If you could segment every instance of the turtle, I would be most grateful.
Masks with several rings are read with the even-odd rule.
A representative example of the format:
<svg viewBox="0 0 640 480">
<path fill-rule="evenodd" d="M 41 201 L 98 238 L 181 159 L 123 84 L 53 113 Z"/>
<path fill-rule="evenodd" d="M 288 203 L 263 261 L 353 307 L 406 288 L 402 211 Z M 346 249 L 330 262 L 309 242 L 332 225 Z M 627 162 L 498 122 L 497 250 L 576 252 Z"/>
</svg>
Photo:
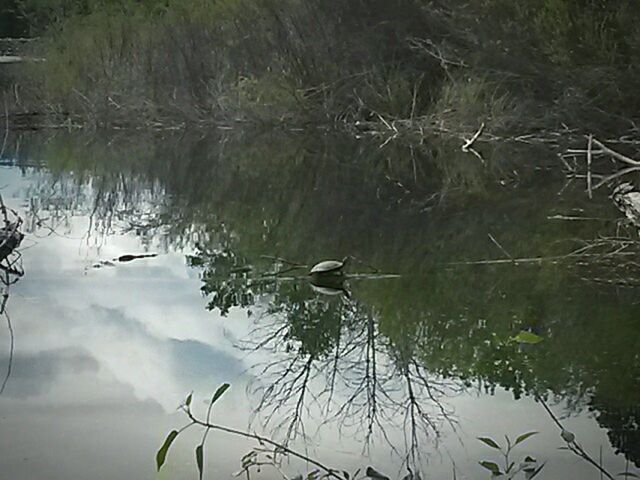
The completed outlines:
<svg viewBox="0 0 640 480">
<path fill-rule="evenodd" d="M 342 271 L 349 259 L 349 257 L 346 257 L 341 260 L 343 261 L 332 260 L 328 260 L 322 261 L 318 263 L 312 267 L 309 273 L 311 275 L 317 276 L 330 275 L 342 275 Z"/>
</svg>

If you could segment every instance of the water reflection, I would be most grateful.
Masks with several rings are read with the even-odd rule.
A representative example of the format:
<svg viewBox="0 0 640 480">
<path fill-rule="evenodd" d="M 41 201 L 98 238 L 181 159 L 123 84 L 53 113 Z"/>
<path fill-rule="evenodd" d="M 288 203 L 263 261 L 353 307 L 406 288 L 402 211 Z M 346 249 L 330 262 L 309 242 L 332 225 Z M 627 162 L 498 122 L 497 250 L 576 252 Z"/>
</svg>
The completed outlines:
<svg viewBox="0 0 640 480">
<path fill-rule="evenodd" d="M 475 394 L 494 394 L 512 406 L 518 399 L 535 396 L 553 400 L 581 419 L 590 409 L 610 436 L 612 446 L 632 461 L 639 462 L 637 415 L 640 371 L 636 343 L 638 329 L 635 291 L 583 281 L 585 269 L 578 265 L 450 265 L 461 260 L 492 258 L 502 255 L 486 237 L 489 232 L 515 256 L 548 255 L 570 251 L 573 238 L 594 238 L 612 224 L 548 221 L 553 214 L 588 208 L 594 217 L 615 218 L 615 209 L 605 202 L 588 204 L 582 192 L 567 190 L 558 196 L 562 181 L 551 172 L 528 169 L 518 152 L 484 152 L 487 168 L 440 144 L 420 152 L 386 151 L 335 138 L 300 138 L 272 135 L 249 143 L 246 138 L 175 139 L 171 138 L 84 140 L 63 137 L 28 142 L 17 160 L 43 158 L 50 171 L 31 172 L 23 194 L 29 201 L 24 211 L 31 234 L 90 245 L 93 256 L 82 262 L 96 305 L 82 307 L 82 314 L 95 320 L 82 339 L 91 355 L 57 345 L 44 364 L 95 374 L 96 363 L 122 373 L 134 357 L 136 368 L 120 379 L 134 385 L 140 398 L 152 398 L 168 409 L 191 388 L 211 390 L 210 376 L 241 378 L 249 393 L 247 409 L 270 433 L 291 442 L 311 441 L 319 430 L 340 431 L 361 446 L 382 444 L 405 463 L 416 464 L 439 438 L 452 451 L 454 432 L 465 437 L 468 426 L 458 410 L 485 414 L 462 406 Z M 312 285 L 304 268 L 290 268 L 350 254 L 397 279 L 373 275 L 362 265 L 352 267 L 344 285 Z M 207 310 L 197 315 L 204 326 L 219 316 L 216 338 L 180 321 L 196 314 L 186 305 L 174 305 L 176 289 L 201 290 Z M 125 254 L 140 253 L 140 249 L 165 254 L 130 267 L 120 266 L 97 273 L 85 267 Z M 79 302 L 44 279 L 39 286 L 66 308 Z M 527 348 L 509 340 L 518 331 L 534 331 L 545 339 L 541 344 Z M 162 285 L 185 253 L 192 277 Z M 146 301 L 136 305 L 125 283 L 137 277 L 136 288 Z M 20 356 L 22 379 L 29 378 L 28 358 Z M 110 358 L 108 344 L 119 344 L 121 359 Z M 65 329 L 81 324 L 61 311 Z M 173 371 L 149 383 L 146 372 Z M 114 275 L 120 287 L 108 284 L 97 275 Z M 163 400 L 163 384 L 170 385 L 175 397 Z M 503 389 L 512 392 L 510 400 L 500 396 Z M 167 339 L 158 331 L 171 327 Z"/>
</svg>

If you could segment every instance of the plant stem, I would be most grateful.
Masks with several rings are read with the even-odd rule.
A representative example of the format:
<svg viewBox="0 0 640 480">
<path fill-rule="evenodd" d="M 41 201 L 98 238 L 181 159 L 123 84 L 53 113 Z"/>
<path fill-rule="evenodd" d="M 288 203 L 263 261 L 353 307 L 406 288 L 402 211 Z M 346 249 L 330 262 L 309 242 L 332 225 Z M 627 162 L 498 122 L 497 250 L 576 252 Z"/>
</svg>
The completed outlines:
<svg viewBox="0 0 640 480">
<path fill-rule="evenodd" d="M 189 409 L 184 409 L 192 422 L 208 429 L 220 431 L 256 440 L 260 442 L 265 443 L 282 450 L 287 453 L 293 456 L 308 462 L 325 471 L 329 477 L 332 477 L 340 480 L 344 480 L 330 468 L 320 462 L 287 447 L 266 437 L 224 426 L 202 421 L 194 417 Z"/>
</svg>

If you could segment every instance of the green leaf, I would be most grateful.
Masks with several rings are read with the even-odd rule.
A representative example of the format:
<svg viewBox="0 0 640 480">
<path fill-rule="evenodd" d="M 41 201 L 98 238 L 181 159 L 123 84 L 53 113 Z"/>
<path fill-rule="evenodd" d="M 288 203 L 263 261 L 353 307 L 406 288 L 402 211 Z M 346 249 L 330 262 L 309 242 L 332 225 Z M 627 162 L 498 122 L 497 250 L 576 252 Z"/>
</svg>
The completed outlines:
<svg viewBox="0 0 640 480">
<path fill-rule="evenodd" d="M 203 476 L 203 468 L 204 470 L 203 458 L 204 454 L 203 453 L 203 446 L 202 444 L 197 446 L 195 452 L 197 464 L 199 472 L 199 479 L 202 480 Z"/>
<path fill-rule="evenodd" d="M 521 331 L 510 339 L 519 343 L 528 344 L 537 344 L 543 341 L 544 339 L 543 337 L 527 331 Z"/>
<path fill-rule="evenodd" d="M 179 432 L 173 429 L 168 435 L 160 449 L 158 451 L 156 455 L 157 470 L 159 471 L 165 462 L 168 451 L 169 448 L 177 436 Z"/>
<path fill-rule="evenodd" d="M 499 466 L 496 463 L 487 461 L 481 461 L 480 464 L 482 466 L 486 469 L 492 472 L 492 474 L 496 475 L 500 475 L 501 473 Z"/>
<path fill-rule="evenodd" d="M 500 450 L 500 446 L 492 439 L 487 437 L 478 437 L 478 439 L 487 445 L 495 449 L 496 449 Z"/>
<path fill-rule="evenodd" d="M 224 383 L 217 389 L 212 398 L 211 403 L 212 404 L 214 404 L 226 391 L 230 386 L 228 383 Z"/>
<path fill-rule="evenodd" d="M 518 437 L 517 438 L 514 444 L 514 446 L 515 446 L 523 442 L 532 436 L 537 434 L 540 433 L 536 431 L 533 431 L 523 434 Z"/>
<path fill-rule="evenodd" d="M 190 406 L 192 399 L 193 393 L 190 393 L 186 399 L 185 404 L 188 408 Z"/>
</svg>

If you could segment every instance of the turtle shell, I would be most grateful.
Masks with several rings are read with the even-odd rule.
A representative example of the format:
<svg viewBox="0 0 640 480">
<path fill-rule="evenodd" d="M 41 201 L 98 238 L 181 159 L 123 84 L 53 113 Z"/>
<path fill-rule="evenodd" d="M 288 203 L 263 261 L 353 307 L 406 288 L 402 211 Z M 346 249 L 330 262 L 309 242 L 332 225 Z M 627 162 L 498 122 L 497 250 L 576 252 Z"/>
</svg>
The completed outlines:
<svg viewBox="0 0 640 480">
<path fill-rule="evenodd" d="M 335 272 L 339 270 L 344 267 L 344 262 L 340 261 L 332 260 L 323 261 L 318 263 L 311 268 L 310 273 L 313 274 L 326 273 Z"/>
</svg>

